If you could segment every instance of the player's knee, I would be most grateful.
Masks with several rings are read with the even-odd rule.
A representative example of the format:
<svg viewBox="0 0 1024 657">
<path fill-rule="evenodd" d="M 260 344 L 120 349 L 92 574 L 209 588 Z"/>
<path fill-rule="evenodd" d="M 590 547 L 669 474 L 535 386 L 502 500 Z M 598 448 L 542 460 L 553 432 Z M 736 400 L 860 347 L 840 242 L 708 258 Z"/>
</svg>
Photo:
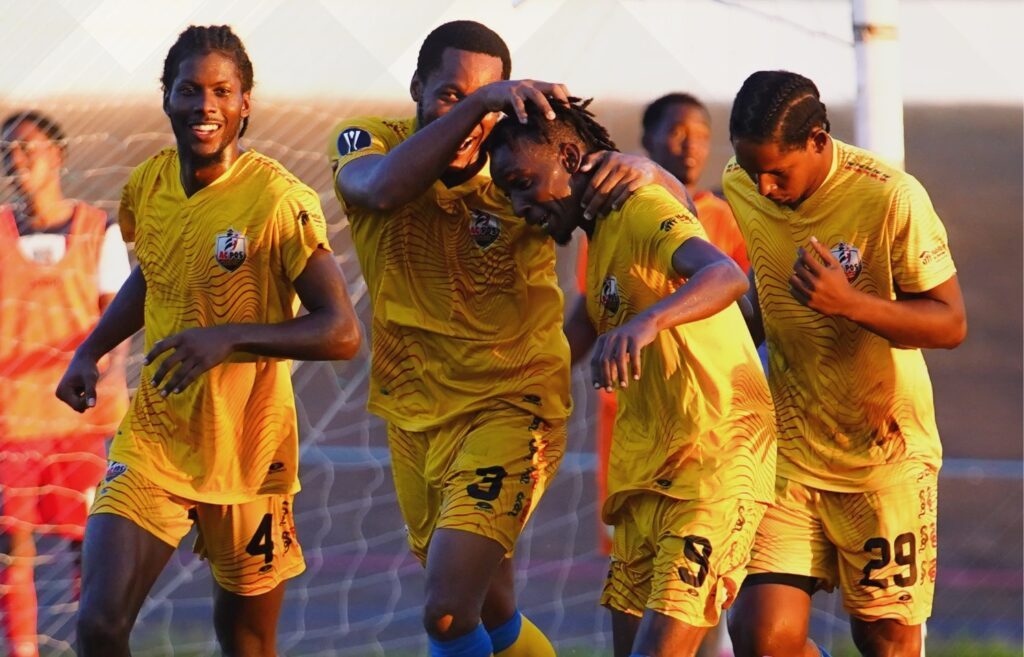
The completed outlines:
<svg viewBox="0 0 1024 657">
<path fill-rule="evenodd" d="M 79 646 L 79 654 L 86 657 L 114 654 L 119 646 L 127 647 L 129 635 L 131 630 L 131 620 L 125 615 L 116 613 L 106 610 L 83 606 L 79 612 L 76 627 Z"/>
<path fill-rule="evenodd" d="M 430 636 L 444 640 L 461 636 L 470 632 L 480 623 L 480 609 L 470 609 L 467 605 L 452 601 L 436 600 L 429 599 L 424 607 L 423 622 L 424 628 Z"/>
<path fill-rule="evenodd" d="M 781 617 L 730 614 L 728 621 L 728 630 L 737 657 L 761 657 L 765 655 L 786 654 L 801 654 L 807 641 L 806 634 L 801 628 Z"/>
<path fill-rule="evenodd" d="M 908 626 L 893 620 L 881 620 L 872 622 L 856 621 L 852 623 L 852 631 L 854 642 L 861 654 L 867 657 L 919 657 L 921 650 L 921 634 L 919 625 Z"/>
</svg>

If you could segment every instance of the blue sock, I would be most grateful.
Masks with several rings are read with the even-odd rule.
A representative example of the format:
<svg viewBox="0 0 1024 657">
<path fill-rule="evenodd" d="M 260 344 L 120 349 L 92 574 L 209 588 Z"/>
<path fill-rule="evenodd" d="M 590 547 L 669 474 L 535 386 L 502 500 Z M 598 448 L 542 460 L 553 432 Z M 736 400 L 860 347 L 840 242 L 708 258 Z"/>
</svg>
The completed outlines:
<svg viewBox="0 0 1024 657">
<path fill-rule="evenodd" d="M 831 657 L 829 653 L 821 646 L 819 644 L 815 644 L 822 657 Z"/>
<path fill-rule="evenodd" d="M 512 646 L 519 637 L 522 625 L 522 617 L 518 609 L 517 609 L 511 619 L 498 627 L 488 632 L 494 653 L 499 653 Z"/>
<path fill-rule="evenodd" d="M 441 641 L 429 636 L 429 651 L 430 657 L 487 657 L 493 654 L 490 637 L 482 624 L 479 624 L 473 631 L 468 634 L 449 641 Z"/>
</svg>

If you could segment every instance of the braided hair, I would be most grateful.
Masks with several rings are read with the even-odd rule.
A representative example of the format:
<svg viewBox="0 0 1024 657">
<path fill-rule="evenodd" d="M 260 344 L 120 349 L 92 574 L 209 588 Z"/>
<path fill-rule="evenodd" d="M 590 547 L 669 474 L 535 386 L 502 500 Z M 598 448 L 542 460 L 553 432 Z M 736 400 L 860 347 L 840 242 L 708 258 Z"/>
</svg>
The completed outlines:
<svg viewBox="0 0 1024 657">
<path fill-rule="evenodd" d="M 491 154 L 501 146 L 513 147 L 516 140 L 526 138 L 539 145 L 556 145 L 567 142 L 576 143 L 581 146 L 584 154 L 602 150 L 617 151 L 618 149 L 605 127 L 599 123 L 588 108 L 593 99 L 582 100 L 576 97 L 570 97 L 568 106 L 552 101 L 551 106 L 555 114 L 555 119 L 549 120 L 541 114 L 541 110 L 532 104 L 527 104 L 527 123 L 521 123 L 514 117 L 508 117 L 497 124 L 491 132 L 484 144 L 484 149 Z"/>
<path fill-rule="evenodd" d="M 798 148 L 804 146 L 814 127 L 820 127 L 826 132 L 831 131 L 825 105 L 821 101 L 818 89 L 811 80 L 799 74 L 786 71 L 758 71 L 748 77 L 744 82 L 734 101 L 729 121 L 730 137 L 731 141 L 746 140 L 758 143 L 775 142 L 784 148 Z"/>
<path fill-rule="evenodd" d="M 215 51 L 222 53 L 233 60 L 237 67 L 242 84 L 242 93 L 251 91 L 253 86 L 253 66 L 241 40 L 228 25 L 210 26 L 200 26 L 192 25 L 179 34 L 178 40 L 171 46 L 164 62 L 163 70 L 160 80 L 165 97 L 169 94 L 177 75 L 181 61 L 193 55 L 210 53 Z M 248 124 L 248 117 L 243 117 L 239 137 L 245 134 Z"/>
</svg>

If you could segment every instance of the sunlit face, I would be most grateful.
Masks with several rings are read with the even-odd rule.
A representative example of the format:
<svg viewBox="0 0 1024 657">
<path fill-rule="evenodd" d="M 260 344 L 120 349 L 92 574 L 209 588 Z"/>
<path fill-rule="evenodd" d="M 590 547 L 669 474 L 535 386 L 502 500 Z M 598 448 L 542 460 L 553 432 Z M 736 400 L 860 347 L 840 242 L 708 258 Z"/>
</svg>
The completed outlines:
<svg viewBox="0 0 1024 657">
<path fill-rule="evenodd" d="M 496 184 L 510 199 L 514 213 L 532 225 L 542 228 L 560 245 L 568 244 L 582 217 L 582 209 L 580 205 L 580 185 L 575 184 L 574 174 L 579 165 L 579 151 L 572 145 L 555 146 L 521 143 L 516 147 L 502 145 L 491 153 L 491 175 Z"/>
<path fill-rule="evenodd" d="M 424 127 L 445 114 L 464 98 L 482 86 L 502 80 L 503 65 L 500 57 L 451 48 L 443 50 L 440 66 L 428 74 L 425 79 L 415 74 L 410 88 L 412 97 L 417 103 L 417 118 L 419 127 Z M 465 169 L 477 162 L 481 144 L 488 135 L 499 117 L 499 113 L 489 113 L 473 130 L 460 146 L 450 165 L 449 169 Z"/>
<path fill-rule="evenodd" d="M 53 141 L 31 121 L 21 121 L 8 129 L 1 135 L 4 171 L 6 175 L 11 176 L 20 193 L 28 196 L 59 182 L 60 170 L 63 164 L 63 154 L 59 145 Z"/>
<path fill-rule="evenodd" d="M 188 56 L 180 62 L 173 84 L 165 96 L 164 109 L 170 120 L 181 156 L 191 155 L 205 161 L 219 161 L 229 149 L 237 149 L 242 120 L 250 115 L 250 93 L 244 90 L 239 70 L 233 59 L 217 51 Z"/>
<path fill-rule="evenodd" d="M 652 159 L 686 185 L 691 186 L 696 184 L 705 166 L 710 150 L 711 131 L 709 118 L 703 109 L 688 103 L 677 103 L 667 107 L 658 123 L 643 135 L 643 145 Z"/>
<path fill-rule="evenodd" d="M 754 182 L 760 194 L 774 202 L 794 209 L 814 192 L 826 178 L 831 162 L 831 145 L 828 134 L 816 127 L 802 148 L 781 148 L 777 142 L 756 142 L 740 139 L 732 141 L 737 162 Z"/>
</svg>

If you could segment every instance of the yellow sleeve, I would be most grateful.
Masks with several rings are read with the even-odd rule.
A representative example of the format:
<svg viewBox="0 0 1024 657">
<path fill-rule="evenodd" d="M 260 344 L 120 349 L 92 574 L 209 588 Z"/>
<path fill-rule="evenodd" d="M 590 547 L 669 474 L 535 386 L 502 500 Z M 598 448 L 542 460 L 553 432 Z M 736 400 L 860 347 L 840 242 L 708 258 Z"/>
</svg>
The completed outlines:
<svg viewBox="0 0 1024 657">
<path fill-rule="evenodd" d="M 894 280 L 901 290 L 913 293 L 923 292 L 933 288 L 949 279 L 957 272 L 950 253 L 946 231 L 935 211 L 927 193 L 917 180 L 908 175 L 907 182 L 896 190 L 889 210 L 895 227 L 891 257 Z"/>
<path fill-rule="evenodd" d="M 318 197 L 312 189 L 302 186 L 289 191 L 278 204 L 274 218 L 278 242 L 277 247 L 281 254 L 282 263 L 289 280 L 294 281 L 304 270 L 308 259 L 317 248 L 331 251 L 327 236 L 326 224 Z"/>
<path fill-rule="evenodd" d="M 137 197 L 139 190 L 140 182 L 145 164 L 135 167 L 122 190 L 118 214 L 118 223 L 124 243 L 135 242 L 136 228 L 136 217 Z"/>
<path fill-rule="evenodd" d="M 631 242 L 638 245 L 654 267 L 661 271 L 674 274 L 672 259 L 676 251 L 684 242 L 692 237 L 699 237 L 707 241 L 707 236 L 702 226 L 696 217 L 667 191 L 659 187 L 653 187 L 634 194 L 635 199 L 633 203 L 627 202 L 623 209 L 625 221 L 631 234 Z"/>
<path fill-rule="evenodd" d="M 385 121 L 372 117 L 360 117 L 341 122 L 333 129 L 328 144 L 328 156 L 335 179 L 334 187 L 337 198 L 345 208 L 345 202 L 336 182 L 337 172 L 351 161 L 369 155 L 384 155 L 402 141 Z"/>
</svg>

